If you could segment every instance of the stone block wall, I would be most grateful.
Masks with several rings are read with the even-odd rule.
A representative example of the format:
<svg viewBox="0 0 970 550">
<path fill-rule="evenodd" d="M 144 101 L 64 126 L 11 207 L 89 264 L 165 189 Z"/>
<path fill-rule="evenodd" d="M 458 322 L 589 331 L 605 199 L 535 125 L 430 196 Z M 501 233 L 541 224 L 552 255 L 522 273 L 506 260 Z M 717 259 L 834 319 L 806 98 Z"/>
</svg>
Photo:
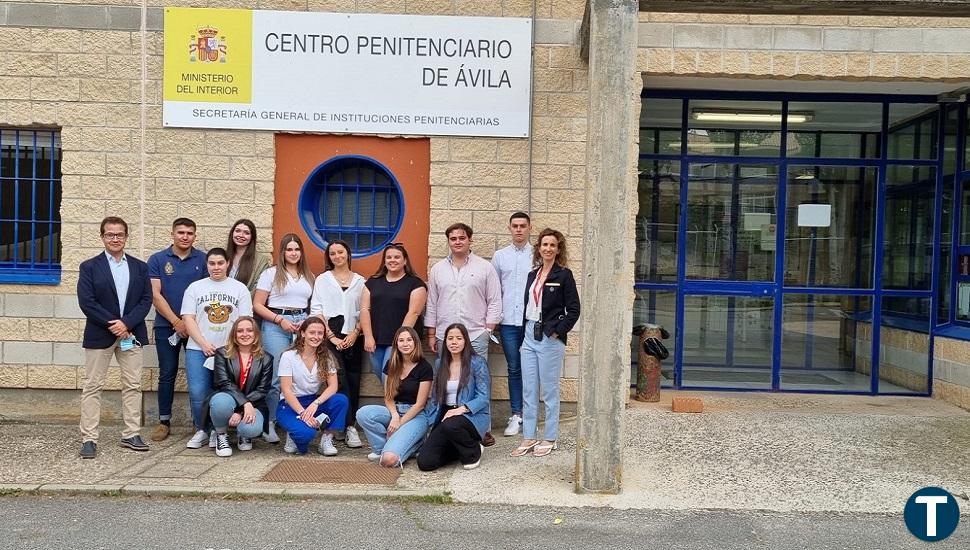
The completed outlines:
<svg viewBox="0 0 970 550">
<path fill-rule="evenodd" d="M 638 68 L 648 75 L 690 75 L 770 78 L 913 81 L 918 80 L 964 80 L 970 77 L 970 43 L 966 39 L 970 29 L 970 18 L 759 15 L 675 13 L 640 13 Z"/>
</svg>

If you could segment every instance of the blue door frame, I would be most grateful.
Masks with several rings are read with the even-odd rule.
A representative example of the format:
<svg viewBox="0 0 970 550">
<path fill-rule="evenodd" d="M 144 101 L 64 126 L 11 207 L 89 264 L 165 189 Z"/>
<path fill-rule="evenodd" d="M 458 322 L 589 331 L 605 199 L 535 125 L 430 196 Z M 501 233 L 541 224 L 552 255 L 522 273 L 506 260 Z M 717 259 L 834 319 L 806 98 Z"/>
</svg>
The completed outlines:
<svg viewBox="0 0 970 550">
<path fill-rule="evenodd" d="M 774 93 L 757 93 L 685 90 L 643 90 L 642 99 L 681 99 L 680 154 L 641 153 L 640 160 L 680 162 L 680 214 L 677 238 L 677 283 L 637 281 L 637 290 L 676 292 L 675 312 L 674 373 L 673 387 L 677 389 L 764 391 L 737 387 L 692 386 L 683 383 L 685 297 L 711 295 L 734 297 L 771 297 L 773 301 L 773 343 L 771 351 L 771 391 L 802 393 L 873 394 L 888 395 L 928 395 L 932 394 L 933 366 L 932 361 L 937 308 L 940 261 L 940 232 L 942 201 L 944 123 L 945 109 L 938 109 L 936 116 L 937 158 L 932 160 L 889 159 L 889 104 L 902 103 L 938 104 L 935 96 L 912 95 Z M 872 286 L 868 288 L 816 287 L 785 286 L 784 281 L 788 177 L 789 167 L 801 165 L 875 168 L 878 175 L 875 199 L 876 213 L 873 231 Z M 693 163 L 769 164 L 778 166 L 778 184 L 776 197 L 774 277 L 772 281 L 757 282 L 686 279 L 688 198 L 690 173 L 689 165 Z M 838 295 L 870 298 L 872 302 L 871 314 L 864 320 L 871 320 L 871 386 L 868 391 L 813 390 L 784 388 L 781 383 L 783 306 L 786 295 Z M 931 284 L 929 290 L 883 289 L 885 214 L 887 194 L 887 168 L 894 166 L 928 166 L 936 168 L 935 173 Z M 880 104 L 882 117 L 878 158 L 789 158 L 787 154 L 789 102 L 863 102 Z M 764 157 L 688 154 L 689 103 L 691 99 L 775 101 L 782 103 L 779 157 Z M 924 331 L 928 334 L 929 346 L 927 357 L 927 392 L 888 392 L 879 390 L 880 329 L 884 326 L 913 326 L 908 320 L 882 316 L 883 299 L 890 297 L 929 299 L 930 303 L 930 320 Z M 966 110 L 965 105 L 961 109 L 958 151 L 962 151 Z M 954 184 L 954 211 L 959 207 L 959 176 Z M 806 364 L 810 364 L 811 346 L 806 346 Z M 954 218 L 953 239 L 958 241 L 957 222 Z M 651 246 L 651 260 L 655 261 L 658 247 Z M 951 257 L 954 268 L 958 252 L 955 246 Z M 950 318 L 957 307 L 955 300 L 951 299 Z M 647 306 L 652 309 L 655 303 L 652 293 Z M 653 213 L 655 217 L 659 201 L 653 200 Z M 962 169 L 963 158 L 961 153 L 958 170 Z M 728 343 L 734 336 L 729 332 Z"/>
</svg>

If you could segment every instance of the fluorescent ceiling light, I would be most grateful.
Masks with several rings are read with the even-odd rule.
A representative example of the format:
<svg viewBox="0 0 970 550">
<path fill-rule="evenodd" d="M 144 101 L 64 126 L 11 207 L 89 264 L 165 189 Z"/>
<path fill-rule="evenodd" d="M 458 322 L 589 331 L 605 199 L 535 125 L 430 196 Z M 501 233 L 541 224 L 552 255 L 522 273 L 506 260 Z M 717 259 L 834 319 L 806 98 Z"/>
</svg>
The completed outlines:
<svg viewBox="0 0 970 550">
<path fill-rule="evenodd" d="M 775 111 L 727 110 L 707 109 L 698 109 L 691 112 L 692 118 L 699 121 L 720 122 L 759 123 L 780 123 L 782 119 L 782 113 Z M 814 119 L 814 112 L 789 112 L 787 117 L 789 123 L 801 123 L 808 122 Z"/>
</svg>

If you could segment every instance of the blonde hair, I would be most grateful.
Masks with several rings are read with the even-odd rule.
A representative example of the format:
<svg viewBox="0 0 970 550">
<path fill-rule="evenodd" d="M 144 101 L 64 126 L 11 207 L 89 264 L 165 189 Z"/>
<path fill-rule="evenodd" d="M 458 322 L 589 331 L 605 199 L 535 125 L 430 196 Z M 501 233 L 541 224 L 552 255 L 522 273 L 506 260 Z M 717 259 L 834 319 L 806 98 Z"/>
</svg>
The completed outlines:
<svg viewBox="0 0 970 550">
<path fill-rule="evenodd" d="M 253 358 L 261 357 L 264 353 L 261 341 L 261 333 L 258 325 L 252 316 L 241 316 L 233 323 L 226 346 L 228 357 L 239 357 L 238 346 L 236 339 L 236 332 L 238 327 L 241 322 L 247 321 L 252 324 L 254 331 L 254 340 L 251 346 L 251 354 Z"/>
</svg>

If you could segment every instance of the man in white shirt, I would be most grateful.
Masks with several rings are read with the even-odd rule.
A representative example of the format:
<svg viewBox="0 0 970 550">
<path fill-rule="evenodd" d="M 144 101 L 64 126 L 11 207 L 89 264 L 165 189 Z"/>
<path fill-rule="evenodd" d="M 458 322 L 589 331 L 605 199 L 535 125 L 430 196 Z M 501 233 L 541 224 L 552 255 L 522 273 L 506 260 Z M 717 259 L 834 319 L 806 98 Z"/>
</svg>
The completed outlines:
<svg viewBox="0 0 970 550">
<path fill-rule="evenodd" d="M 473 350 L 487 361 L 489 339 L 494 329 L 501 320 L 502 310 L 501 288 L 497 273 L 489 261 L 471 252 L 472 228 L 463 223 L 455 223 L 447 228 L 445 232 L 450 250 L 449 256 L 435 264 L 429 272 L 428 295 L 425 317 L 425 324 L 429 347 L 436 352 L 443 343 L 446 329 L 450 324 L 461 323 L 466 326 Z M 487 432 L 482 444 L 489 446 L 494 444 L 494 438 Z"/>
<path fill-rule="evenodd" d="M 510 218 L 508 227 L 512 238 L 512 243 L 496 252 L 492 258 L 492 263 L 498 273 L 502 289 L 502 321 L 498 327 L 504 352 L 507 362 L 509 400 L 512 414 L 504 431 L 504 436 L 514 436 L 519 433 L 522 423 L 522 380 L 520 354 L 520 348 L 524 339 L 524 299 L 526 282 L 533 263 L 533 248 L 530 242 L 531 222 L 529 215 L 523 212 L 515 212 Z"/>
</svg>

